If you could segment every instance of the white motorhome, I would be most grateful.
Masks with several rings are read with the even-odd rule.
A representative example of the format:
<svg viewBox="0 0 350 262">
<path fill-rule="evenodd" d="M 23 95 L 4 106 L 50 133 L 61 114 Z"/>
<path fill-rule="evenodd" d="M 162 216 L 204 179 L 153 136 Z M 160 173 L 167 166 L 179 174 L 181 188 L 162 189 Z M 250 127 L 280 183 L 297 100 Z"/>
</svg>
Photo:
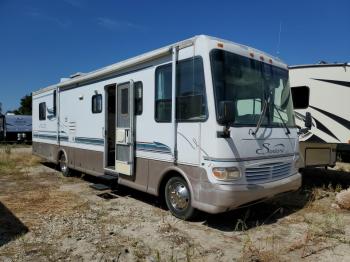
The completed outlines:
<svg viewBox="0 0 350 262">
<path fill-rule="evenodd" d="M 269 198 L 285 192 L 296 190 L 301 186 L 301 176 L 298 172 L 299 147 L 286 65 L 278 59 L 250 47 L 207 36 L 197 36 L 86 74 L 79 74 L 33 93 L 33 153 L 59 164 L 61 170 L 65 176 L 72 169 L 98 176 L 106 174 L 117 176 L 119 184 L 162 197 L 173 214 L 182 219 L 189 219 L 197 209 L 211 213 L 222 212 Z"/>
<path fill-rule="evenodd" d="M 308 132 L 300 136 L 300 145 L 301 155 L 304 160 L 305 166 L 331 166 L 335 164 L 336 158 L 336 152 L 342 153 L 343 159 L 349 161 L 350 145 L 350 63 L 336 63 L 332 64 L 322 63 L 318 64 L 289 66 L 290 84 L 292 88 L 294 102 L 305 99 L 304 95 L 298 95 L 298 90 L 309 88 L 309 107 L 295 110 L 296 124 L 302 126 L 305 119 L 306 112 L 310 112 L 312 116 L 312 127 Z"/>
</svg>

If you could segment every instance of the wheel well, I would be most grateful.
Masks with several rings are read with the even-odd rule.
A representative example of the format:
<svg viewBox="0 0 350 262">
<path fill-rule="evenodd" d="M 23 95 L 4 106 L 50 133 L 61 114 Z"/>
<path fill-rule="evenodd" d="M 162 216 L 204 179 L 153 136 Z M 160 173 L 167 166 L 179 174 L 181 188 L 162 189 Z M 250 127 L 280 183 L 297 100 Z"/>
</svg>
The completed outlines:
<svg viewBox="0 0 350 262">
<path fill-rule="evenodd" d="M 59 162 L 62 155 L 62 154 L 66 154 L 65 153 L 63 150 L 59 150 L 57 156 L 57 162 Z"/>
<path fill-rule="evenodd" d="M 184 178 L 182 174 L 174 170 L 170 170 L 172 171 L 168 171 L 163 177 L 159 186 L 158 195 L 162 202 L 164 201 L 165 195 L 164 197 L 165 190 L 165 186 L 168 181 L 173 177 L 179 177 Z"/>
</svg>

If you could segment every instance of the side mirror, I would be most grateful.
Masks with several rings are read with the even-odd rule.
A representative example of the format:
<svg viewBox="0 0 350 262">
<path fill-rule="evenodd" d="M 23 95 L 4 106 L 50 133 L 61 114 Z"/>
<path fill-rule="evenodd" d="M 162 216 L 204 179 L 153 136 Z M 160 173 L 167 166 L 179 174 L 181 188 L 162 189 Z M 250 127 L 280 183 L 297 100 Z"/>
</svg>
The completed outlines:
<svg viewBox="0 0 350 262">
<path fill-rule="evenodd" d="M 223 125 L 228 126 L 229 126 L 229 124 L 234 122 L 235 120 L 235 106 L 233 101 L 221 101 L 219 102 L 218 115 L 218 122 Z"/>
<path fill-rule="evenodd" d="M 311 129 L 312 125 L 312 117 L 310 112 L 306 112 L 305 119 L 305 128 L 310 129 Z"/>
</svg>

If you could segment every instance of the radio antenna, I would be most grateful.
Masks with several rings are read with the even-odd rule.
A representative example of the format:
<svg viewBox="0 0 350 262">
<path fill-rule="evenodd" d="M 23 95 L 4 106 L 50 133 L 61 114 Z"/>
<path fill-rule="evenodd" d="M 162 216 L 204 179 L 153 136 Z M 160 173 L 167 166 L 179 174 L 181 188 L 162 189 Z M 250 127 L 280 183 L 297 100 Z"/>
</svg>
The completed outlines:
<svg viewBox="0 0 350 262">
<path fill-rule="evenodd" d="M 278 57 L 280 53 L 280 48 L 281 38 L 282 26 L 282 22 L 280 22 L 279 31 L 278 37 L 277 50 L 276 52 L 277 56 Z"/>
</svg>

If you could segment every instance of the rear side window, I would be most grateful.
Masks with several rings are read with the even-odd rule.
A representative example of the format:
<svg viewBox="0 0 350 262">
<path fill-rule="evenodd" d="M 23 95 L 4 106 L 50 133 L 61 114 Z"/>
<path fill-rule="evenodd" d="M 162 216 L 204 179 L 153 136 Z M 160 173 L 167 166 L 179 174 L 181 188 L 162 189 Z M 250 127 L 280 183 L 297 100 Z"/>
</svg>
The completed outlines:
<svg viewBox="0 0 350 262">
<path fill-rule="evenodd" d="M 46 120 L 46 103 L 44 102 L 40 103 L 39 104 L 39 120 Z"/>
<path fill-rule="evenodd" d="M 97 94 L 92 96 L 92 113 L 101 113 L 102 111 L 102 96 L 101 94 Z"/>
</svg>

